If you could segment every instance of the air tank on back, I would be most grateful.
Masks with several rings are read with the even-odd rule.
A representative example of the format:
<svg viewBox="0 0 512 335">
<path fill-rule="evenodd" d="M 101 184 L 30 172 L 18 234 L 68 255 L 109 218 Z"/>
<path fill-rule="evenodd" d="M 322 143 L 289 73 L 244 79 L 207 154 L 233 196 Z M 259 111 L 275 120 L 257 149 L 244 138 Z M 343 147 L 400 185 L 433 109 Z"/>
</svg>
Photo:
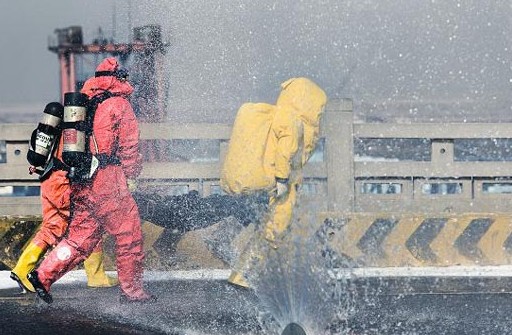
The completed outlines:
<svg viewBox="0 0 512 335">
<path fill-rule="evenodd" d="M 47 104 L 43 112 L 43 118 L 32 135 L 29 149 L 27 153 L 27 159 L 30 164 L 37 167 L 44 167 L 53 153 L 53 151 L 60 137 L 61 131 L 61 123 L 63 116 L 63 106 L 57 102 L 53 102 L 48 104 Z"/>
<path fill-rule="evenodd" d="M 64 94 L 63 139 L 63 150 L 62 157 L 64 162 L 71 167 L 70 178 L 73 178 L 74 173 L 81 173 L 81 166 L 90 166 L 91 165 L 86 163 L 91 160 L 87 152 L 87 121 L 87 106 L 88 98 L 85 94 L 78 92 L 69 92 Z"/>
</svg>

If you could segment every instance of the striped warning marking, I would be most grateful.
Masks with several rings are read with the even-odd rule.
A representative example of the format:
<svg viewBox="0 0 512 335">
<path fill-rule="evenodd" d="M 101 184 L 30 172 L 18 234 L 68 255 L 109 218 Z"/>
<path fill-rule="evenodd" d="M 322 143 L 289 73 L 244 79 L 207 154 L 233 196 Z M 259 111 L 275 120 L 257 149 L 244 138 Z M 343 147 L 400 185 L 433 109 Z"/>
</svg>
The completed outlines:
<svg viewBox="0 0 512 335">
<path fill-rule="evenodd" d="M 487 266 L 512 264 L 512 215 L 502 214 L 477 213 L 456 215 L 452 214 L 426 215 L 403 214 L 399 215 L 360 213 L 345 214 L 341 213 L 323 213 L 320 220 L 324 225 L 327 244 L 329 250 L 350 260 L 350 264 L 367 267 L 404 267 L 449 266 Z M 144 237 L 144 242 L 148 269 L 164 269 L 178 261 L 184 262 L 181 258 L 190 256 L 188 250 L 176 257 L 180 239 L 184 235 L 145 221 L 142 226 Z M 14 266 L 23 248 L 40 225 L 40 217 L 26 218 L 0 220 L 0 270 L 9 270 Z"/>
<path fill-rule="evenodd" d="M 355 259 L 360 258 L 364 256 L 364 252 L 358 246 L 359 241 L 371 225 L 373 221 L 367 220 L 361 220 L 361 222 L 357 224 L 352 223 L 350 218 L 349 218 L 343 228 L 344 243 L 338 246 L 342 248 L 341 251 L 344 254 L 350 255 L 350 257 Z"/>
<path fill-rule="evenodd" d="M 170 268 L 168 267 L 176 268 L 176 263 L 184 264 L 184 266 L 189 266 L 188 261 L 191 257 L 190 253 L 182 252 L 176 257 L 179 242 L 184 236 L 184 232 L 179 232 L 156 225 L 148 221 L 142 221 L 141 227 L 144 240 L 145 263 L 146 269 L 163 270 Z M 0 217 L 0 270 L 11 270 L 15 265 L 24 248 L 38 229 L 42 219 L 40 215 L 32 217 Z M 104 247 L 104 256 L 105 266 L 107 270 L 111 270 L 115 269 L 114 241 L 111 236 L 106 236 Z M 194 255 L 195 266 L 203 261 L 210 261 L 205 255 Z M 192 251 L 197 254 L 197 250 Z"/>
<path fill-rule="evenodd" d="M 165 228 L 156 225 L 148 221 L 143 221 L 141 228 L 143 233 L 144 241 L 144 252 L 156 252 L 155 245 L 158 240 L 162 235 L 165 229 Z"/>
<path fill-rule="evenodd" d="M 362 266 L 382 267 L 427 266 L 493 265 L 507 265 L 512 261 L 512 216 L 507 214 L 474 213 L 457 215 L 451 214 L 427 215 L 404 214 L 400 215 L 357 213 L 348 214 L 334 213 L 323 213 L 321 219 L 324 225 L 337 226 L 332 232 L 333 237 L 329 240 L 329 247 L 350 260 Z"/>
<path fill-rule="evenodd" d="M 9 270 L 14 267 L 23 249 L 38 229 L 42 219 L 39 215 L 32 217 L 0 217 L 0 270 Z M 158 263 L 159 259 L 159 252 L 156 248 L 157 241 L 161 238 L 165 229 L 155 225 L 147 221 L 142 221 L 142 228 L 144 239 L 144 249 L 148 259 L 152 259 L 152 264 Z M 106 254 L 105 258 L 111 258 L 112 255 Z"/>
<path fill-rule="evenodd" d="M 478 244 L 479 249 L 482 251 L 483 257 L 493 265 L 507 264 L 509 262 L 512 249 L 508 247 L 510 239 L 512 241 L 512 222 L 508 216 L 504 216 L 502 217 L 496 217 L 494 224 L 490 226 L 487 232 L 480 240 Z M 493 246 L 503 246 L 501 247 L 495 247 Z"/>
<path fill-rule="evenodd" d="M 415 232 L 422 223 L 421 219 L 413 217 L 406 217 L 399 220 L 394 229 L 389 233 L 387 237 L 383 242 L 383 249 L 394 255 L 396 263 L 402 266 L 417 266 L 421 265 L 421 261 L 415 257 L 413 253 L 409 252 L 406 244 L 411 235 Z"/>
<path fill-rule="evenodd" d="M 432 246 L 431 244 L 440 233 L 447 220 L 434 218 L 432 219 L 424 219 L 419 226 L 407 240 L 406 245 L 407 249 L 419 260 L 433 262 L 437 261 L 436 253 L 432 250 Z"/>
</svg>

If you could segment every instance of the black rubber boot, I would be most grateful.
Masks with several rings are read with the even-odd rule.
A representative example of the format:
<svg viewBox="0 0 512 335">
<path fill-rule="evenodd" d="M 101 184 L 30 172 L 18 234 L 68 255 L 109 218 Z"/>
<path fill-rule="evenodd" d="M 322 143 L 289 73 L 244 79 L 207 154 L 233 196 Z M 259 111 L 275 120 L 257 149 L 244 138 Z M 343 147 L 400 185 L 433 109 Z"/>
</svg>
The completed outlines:
<svg viewBox="0 0 512 335">
<path fill-rule="evenodd" d="M 51 295 L 44 287 L 40 281 L 38 277 L 38 274 L 36 270 L 34 270 L 28 274 L 27 278 L 33 286 L 36 291 L 36 292 L 40 298 L 48 304 L 50 304 L 54 301 Z"/>
<path fill-rule="evenodd" d="M 23 284 L 20 278 L 13 272 L 10 273 L 10 278 L 15 281 L 16 281 L 21 291 L 20 290 L 20 294 L 25 294 L 29 292 L 28 290 Z"/>
</svg>

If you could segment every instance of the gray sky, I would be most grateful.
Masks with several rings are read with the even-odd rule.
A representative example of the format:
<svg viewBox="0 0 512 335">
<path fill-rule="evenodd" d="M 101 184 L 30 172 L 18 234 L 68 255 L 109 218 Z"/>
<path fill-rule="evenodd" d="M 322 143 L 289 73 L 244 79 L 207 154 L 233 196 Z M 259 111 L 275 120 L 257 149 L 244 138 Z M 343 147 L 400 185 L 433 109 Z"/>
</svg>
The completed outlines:
<svg viewBox="0 0 512 335">
<path fill-rule="evenodd" d="M 2 76 L 0 80 L 0 114 L 12 111 L 25 111 L 33 109 L 42 110 L 47 102 L 58 99 L 59 95 L 59 77 L 57 56 L 48 50 L 48 39 L 54 36 L 54 29 L 66 27 L 73 25 L 82 25 L 84 29 L 84 35 L 91 35 L 103 23 L 111 28 L 112 7 L 113 1 L 105 0 L 89 0 L 85 1 L 67 0 L 24 0 L 20 1 L 0 1 L 0 22 L 2 51 L 0 55 L 1 72 Z M 100 5 L 104 7 L 105 11 L 98 11 Z"/>
<path fill-rule="evenodd" d="M 90 42 L 101 25 L 109 38 L 115 29 L 117 41 L 125 42 L 129 27 L 155 23 L 163 26 L 164 39 L 172 44 L 167 53 L 164 73 L 170 84 L 169 97 L 169 120 L 176 121 L 202 120 L 223 122 L 232 118 L 238 106 L 245 101 L 274 102 L 281 82 L 293 76 L 308 76 L 324 88 L 330 98 L 351 97 L 354 101 L 356 113 L 370 119 L 385 119 L 389 117 L 405 117 L 413 120 L 492 119 L 512 121 L 511 66 L 512 12 L 510 0 L 294 0 L 210 0 L 206 3 L 201 0 L 170 1 L 166 0 L 50 0 L 3 1 L 0 5 L 0 25 L 2 29 L 2 77 L 0 81 L 0 118 L 11 110 L 41 109 L 47 101 L 59 98 L 57 56 L 47 50 L 48 37 L 53 35 L 54 29 L 75 25 L 83 26 L 85 42 Z"/>
</svg>

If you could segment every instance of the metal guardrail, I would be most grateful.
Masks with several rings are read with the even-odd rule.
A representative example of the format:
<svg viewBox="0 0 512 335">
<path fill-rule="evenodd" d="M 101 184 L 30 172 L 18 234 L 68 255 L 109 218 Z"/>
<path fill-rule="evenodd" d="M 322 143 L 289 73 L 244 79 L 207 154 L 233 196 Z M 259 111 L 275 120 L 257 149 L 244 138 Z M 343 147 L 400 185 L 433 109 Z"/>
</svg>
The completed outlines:
<svg viewBox="0 0 512 335">
<path fill-rule="evenodd" d="M 354 210 L 358 212 L 372 211 L 399 212 L 453 212 L 457 213 L 478 212 L 510 212 L 512 208 L 512 163 L 508 148 L 512 134 L 509 124 L 483 123 L 449 123 L 437 124 L 354 124 L 353 137 L 361 139 L 408 139 L 427 140 L 429 155 L 428 160 L 363 160 L 354 162 L 355 199 Z M 391 192 L 382 191 L 372 195 L 372 185 L 393 185 Z M 501 149 L 497 144 L 500 140 L 503 144 Z M 477 150 L 480 156 L 471 154 Z M 399 188 L 400 192 L 394 192 L 393 188 Z"/>
<path fill-rule="evenodd" d="M 144 163 L 142 172 L 138 179 L 140 190 L 168 195 L 177 195 L 196 190 L 202 197 L 222 192 L 219 183 L 221 165 L 228 143 L 231 132 L 231 126 L 226 124 L 187 124 L 141 123 L 140 133 L 142 152 L 148 158 Z M 34 127 L 34 124 L 0 124 L 0 215 L 38 215 L 41 211 L 38 193 L 39 183 L 36 176 L 29 175 L 26 159 L 29 137 Z M 306 187 L 311 193 L 326 198 L 326 168 L 322 158 L 313 162 L 305 169 Z M 2 143 L 5 149 L 2 154 Z M 32 196 L 25 195 L 32 192 Z"/>
<path fill-rule="evenodd" d="M 499 140 L 512 142 L 512 127 L 508 124 L 486 123 L 430 123 L 426 124 L 354 123 L 351 100 L 344 99 L 339 101 L 331 101 L 327 106 L 321 133 L 323 140 L 316 153 L 305 169 L 305 194 L 320 205 L 319 209 L 340 212 L 435 213 L 466 213 L 473 212 L 510 213 L 512 209 L 512 157 L 508 160 L 500 157 L 481 160 L 460 158 L 458 146 L 459 141 L 485 140 L 493 143 Z M 140 189 L 170 195 L 196 190 L 203 196 L 219 193 L 219 174 L 222 161 L 229 139 L 231 127 L 225 124 L 141 124 L 141 138 L 148 148 L 159 148 L 158 158 L 146 162 L 140 178 Z M 25 193 L 27 187 L 38 187 L 37 178 L 27 174 L 26 152 L 28 140 L 34 124 L 0 124 L 0 163 L 0 196 L 0 215 L 22 215 L 39 214 L 40 208 L 38 196 L 1 196 L 1 190 L 18 188 Z M 392 152 L 391 159 L 371 150 L 380 146 L 384 151 Z M 386 147 L 386 141 L 404 143 L 412 140 L 410 145 Z M 403 157 L 407 151 L 416 157 Z M 5 149 L 2 155 L 2 145 Z"/>
</svg>

